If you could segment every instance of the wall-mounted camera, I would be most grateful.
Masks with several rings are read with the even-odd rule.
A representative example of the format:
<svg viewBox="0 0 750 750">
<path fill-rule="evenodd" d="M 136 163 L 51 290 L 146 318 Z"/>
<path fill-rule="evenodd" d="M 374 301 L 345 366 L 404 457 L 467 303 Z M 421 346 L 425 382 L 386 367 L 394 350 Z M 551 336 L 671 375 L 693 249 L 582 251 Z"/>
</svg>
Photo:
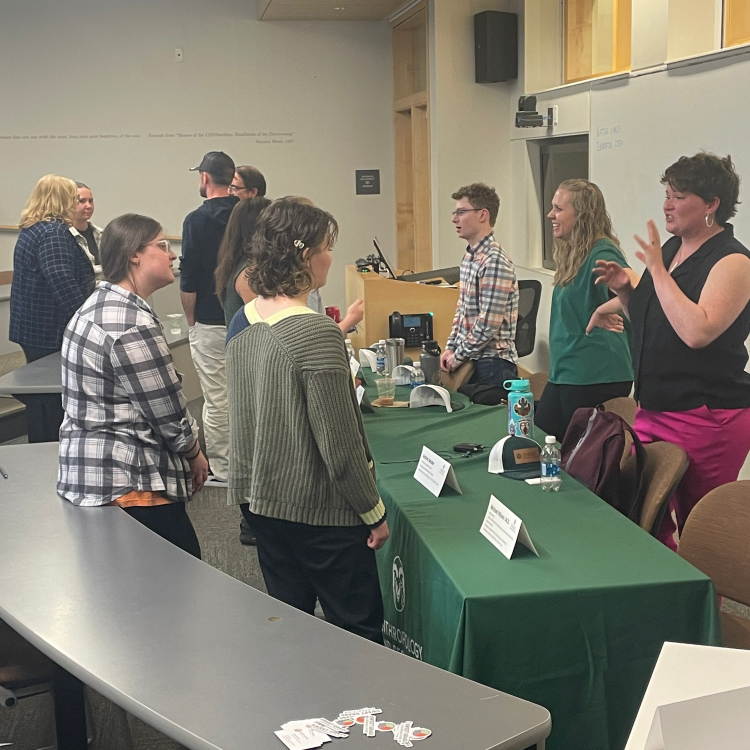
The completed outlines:
<svg viewBox="0 0 750 750">
<path fill-rule="evenodd" d="M 537 112 L 537 101 L 536 96 L 520 96 L 518 104 L 518 108 L 515 119 L 515 126 L 520 128 L 531 127 L 552 127 L 554 120 L 554 107 L 548 107 L 546 116 Z"/>
</svg>

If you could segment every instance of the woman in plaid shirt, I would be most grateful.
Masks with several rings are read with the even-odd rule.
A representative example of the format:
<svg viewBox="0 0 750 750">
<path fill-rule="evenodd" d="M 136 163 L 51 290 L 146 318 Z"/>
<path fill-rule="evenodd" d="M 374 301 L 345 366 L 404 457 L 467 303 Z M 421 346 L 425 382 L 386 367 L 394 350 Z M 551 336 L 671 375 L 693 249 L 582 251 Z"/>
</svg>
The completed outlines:
<svg viewBox="0 0 750 750">
<path fill-rule="evenodd" d="M 180 382 L 160 324 L 146 300 L 155 291 L 174 282 L 172 264 L 176 257 L 156 220 L 129 213 L 110 222 L 103 233 L 100 251 L 104 281 L 73 316 L 65 330 L 62 347 L 62 381 L 65 416 L 60 432 L 58 493 L 73 504 L 87 506 L 117 505 L 155 532 L 200 559 L 200 546 L 184 506 L 192 494 L 202 488 L 207 476 L 207 462 L 200 449 L 197 425 L 187 409 Z"/>
</svg>

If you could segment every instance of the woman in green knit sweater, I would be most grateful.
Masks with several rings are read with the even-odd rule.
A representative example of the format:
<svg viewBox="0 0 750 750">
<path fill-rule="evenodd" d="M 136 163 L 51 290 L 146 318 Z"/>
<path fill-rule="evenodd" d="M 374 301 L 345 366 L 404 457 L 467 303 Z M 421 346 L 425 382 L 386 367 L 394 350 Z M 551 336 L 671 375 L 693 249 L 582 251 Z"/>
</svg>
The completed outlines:
<svg viewBox="0 0 750 750">
<path fill-rule="evenodd" d="M 329 622 L 380 643 L 383 612 L 374 553 L 388 538 L 388 527 L 372 471 L 373 461 L 364 431 L 341 332 L 331 319 L 306 307 L 309 290 L 325 285 L 338 228 L 331 214 L 291 198 L 276 200 L 260 214 L 248 259 L 250 287 L 258 296 L 237 313 L 228 330 L 226 353 L 230 412 L 229 500 L 241 507 L 256 534 L 259 560 L 269 594 L 312 615 L 317 597 Z"/>
</svg>

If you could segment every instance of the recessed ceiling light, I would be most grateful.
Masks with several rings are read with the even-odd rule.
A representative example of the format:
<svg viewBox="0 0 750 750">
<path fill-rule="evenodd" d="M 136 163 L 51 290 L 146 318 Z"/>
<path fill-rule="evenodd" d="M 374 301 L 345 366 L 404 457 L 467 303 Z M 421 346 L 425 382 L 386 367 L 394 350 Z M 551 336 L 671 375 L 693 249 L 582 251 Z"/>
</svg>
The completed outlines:
<svg viewBox="0 0 750 750">
<path fill-rule="evenodd" d="M 337 6 L 333 8 L 335 9 L 333 10 L 340 11 L 345 10 L 345 7 L 341 6 L 342 7 Z"/>
</svg>

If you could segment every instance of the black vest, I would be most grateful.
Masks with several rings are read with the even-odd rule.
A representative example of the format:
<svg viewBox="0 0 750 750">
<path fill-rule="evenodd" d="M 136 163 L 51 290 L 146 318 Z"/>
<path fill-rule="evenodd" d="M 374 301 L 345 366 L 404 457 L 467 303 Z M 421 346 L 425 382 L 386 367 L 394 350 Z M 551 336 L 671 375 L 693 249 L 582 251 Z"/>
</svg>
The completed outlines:
<svg viewBox="0 0 750 750">
<path fill-rule="evenodd" d="M 745 343 L 750 333 L 750 303 L 746 306 L 729 328 L 710 344 L 702 349 L 691 349 L 678 336 L 667 319 L 656 293 L 651 275 L 647 270 L 628 301 L 628 311 L 633 327 L 632 353 L 635 378 L 635 397 L 643 408 L 656 411 L 685 411 L 703 406 L 720 409 L 750 408 L 750 374 L 744 370 L 749 358 Z M 708 276 L 714 265 L 724 257 L 737 253 L 750 257 L 750 252 L 734 238 L 733 227 L 728 223 L 722 232 L 712 237 L 673 271 L 672 277 L 686 297 L 697 304 Z M 669 268 L 681 245 L 681 237 L 672 237 L 663 246 L 664 267 Z"/>
</svg>

